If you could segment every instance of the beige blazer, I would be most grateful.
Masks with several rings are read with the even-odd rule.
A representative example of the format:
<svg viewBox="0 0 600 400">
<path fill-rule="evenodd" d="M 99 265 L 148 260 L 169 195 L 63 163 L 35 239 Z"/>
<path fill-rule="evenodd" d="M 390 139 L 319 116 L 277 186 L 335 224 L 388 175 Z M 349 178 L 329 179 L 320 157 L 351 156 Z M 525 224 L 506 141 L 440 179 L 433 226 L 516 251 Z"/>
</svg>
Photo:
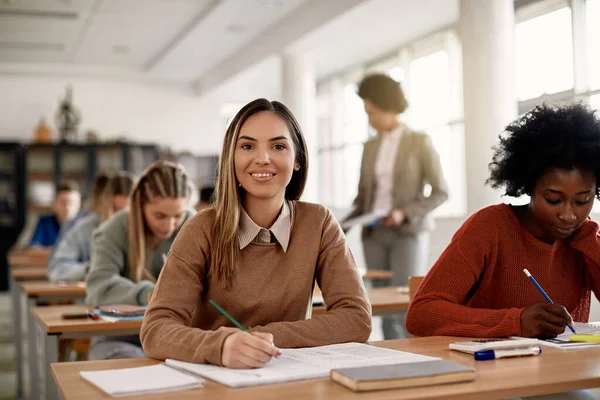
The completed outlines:
<svg viewBox="0 0 600 400">
<path fill-rule="evenodd" d="M 423 133 L 414 132 L 406 128 L 400 141 L 394 168 L 393 199 L 393 207 L 403 209 L 407 216 L 405 221 L 399 228 L 400 233 L 409 234 L 432 230 L 434 226 L 433 218 L 429 215 L 431 211 L 447 200 L 448 196 L 447 184 L 444 178 L 438 154 L 429 136 Z M 354 202 L 354 210 L 351 217 L 372 211 L 376 183 L 375 172 L 376 160 L 382 136 L 378 135 L 365 143 L 363 152 L 359 183 L 358 194 Z M 426 197 L 423 192 L 426 184 L 431 185 L 431 194 Z"/>
</svg>

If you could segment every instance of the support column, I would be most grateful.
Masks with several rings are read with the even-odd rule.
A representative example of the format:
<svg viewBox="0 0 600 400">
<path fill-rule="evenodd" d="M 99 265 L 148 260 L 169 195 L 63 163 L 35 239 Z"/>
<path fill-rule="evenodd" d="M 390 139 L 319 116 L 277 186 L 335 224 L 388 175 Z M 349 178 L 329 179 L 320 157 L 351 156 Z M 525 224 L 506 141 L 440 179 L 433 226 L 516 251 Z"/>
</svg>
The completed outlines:
<svg viewBox="0 0 600 400">
<path fill-rule="evenodd" d="M 498 142 L 498 136 L 508 124 L 517 117 L 517 103 L 515 91 L 514 28 L 514 0 L 481 1 L 477 0 L 461 0 L 460 25 L 460 35 L 462 47 L 464 94 L 464 116 L 467 180 L 467 212 L 470 214 L 483 207 L 500 202 L 500 193 L 486 186 L 485 182 L 489 175 L 488 165 L 492 159 L 492 146 Z"/>
<path fill-rule="evenodd" d="M 317 202 L 319 185 L 318 170 L 318 156 L 317 152 L 318 146 L 316 104 L 316 81 L 313 55 L 309 53 L 283 53 L 281 57 L 282 69 L 282 101 L 293 113 L 299 122 L 306 140 L 309 158 L 309 171 L 307 183 L 302 199 L 303 201 Z"/>
</svg>

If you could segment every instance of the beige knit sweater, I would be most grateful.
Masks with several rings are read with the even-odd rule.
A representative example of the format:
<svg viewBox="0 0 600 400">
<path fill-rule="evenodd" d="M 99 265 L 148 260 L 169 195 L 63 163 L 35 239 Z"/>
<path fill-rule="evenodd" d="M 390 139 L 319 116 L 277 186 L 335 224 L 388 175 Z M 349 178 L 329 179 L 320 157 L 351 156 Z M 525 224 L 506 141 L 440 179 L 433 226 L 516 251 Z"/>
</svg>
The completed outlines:
<svg viewBox="0 0 600 400">
<path fill-rule="evenodd" d="M 254 242 L 240 251 L 233 282 L 230 289 L 225 289 L 208 270 L 211 251 L 210 229 L 216 213 L 210 209 L 199 213 L 186 222 L 173 244 L 166 264 L 162 271 L 145 317 L 141 331 L 142 347 L 148 356 L 159 359 L 171 358 L 191 362 L 221 364 L 221 353 L 224 340 L 238 329 L 207 302 L 212 299 L 246 327 L 252 330 L 273 333 L 275 345 L 281 348 L 306 347 L 353 341 L 363 342 L 367 340 L 371 331 L 371 309 L 361 277 L 341 229 L 329 210 L 320 205 L 301 202 L 292 202 L 292 225 L 289 246 L 286 253 L 278 243 L 259 244 Z M 311 300 L 315 279 L 321 289 L 328 311 L 324 314 L 311 318 Z"/>
</svg>

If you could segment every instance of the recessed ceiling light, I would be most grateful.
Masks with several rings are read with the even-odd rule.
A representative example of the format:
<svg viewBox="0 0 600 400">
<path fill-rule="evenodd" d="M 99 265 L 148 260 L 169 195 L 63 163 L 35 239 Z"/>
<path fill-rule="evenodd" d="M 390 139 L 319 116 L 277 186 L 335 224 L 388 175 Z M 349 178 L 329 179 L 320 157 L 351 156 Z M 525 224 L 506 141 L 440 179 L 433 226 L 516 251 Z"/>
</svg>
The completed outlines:
<svg viewBox="0 0 600 400">
<path fill-rule="evenodd" d="M 113 53 L 120 54 L 129 54 L 130 51 L 130 47 L 126 45 L 114 45 L 112 48 Z"/>
<path fill-rule="evenodd" d="M 226 31 L 230 33 L 243 33 L 246 29 L 247 28 L 243 25 L 239 24 L 231 24 L 226 27 Z"/>
</svg>

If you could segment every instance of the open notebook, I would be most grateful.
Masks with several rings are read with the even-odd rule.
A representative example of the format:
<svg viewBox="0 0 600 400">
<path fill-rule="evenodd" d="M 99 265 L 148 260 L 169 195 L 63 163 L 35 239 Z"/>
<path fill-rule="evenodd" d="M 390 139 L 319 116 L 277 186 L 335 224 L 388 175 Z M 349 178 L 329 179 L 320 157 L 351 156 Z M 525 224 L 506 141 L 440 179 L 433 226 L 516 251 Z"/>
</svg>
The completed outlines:
<svg viewBox="0 0 600 400">
<path fill-rule="evenodd" d="M 573 334 L 567 327 L 564 332 L 553 339 L 539 340 L 540 344 L 555 348 L 566 349 L 575 349 L 580 348 L 600 346 L 600 343 L 582 342 L 573 342 L 568 339 Z M 574 322 L 573 326 L 577 333 L 578 334 L 600 334 L 600 324 L 594 323 L 588 323 Z"/>
<path fill-rule="evenodd" d="M 386 365 L 406 363 L 414 363 L 440 359 L 427 356 L 381 348 L 359 343 L 346 343 L 310 348 L 288 349 L 282 349 L 283 355 L 269 362 L 265 367 L 258 369 L 231 369 L 213 365 L 197 364 L 167 359 L 166 364 L 181 370 L 185 370 L 231 387 L 245 387 L 325 377 L 329 376 L 331 369 L 381 365 Z"/>
</svg>

